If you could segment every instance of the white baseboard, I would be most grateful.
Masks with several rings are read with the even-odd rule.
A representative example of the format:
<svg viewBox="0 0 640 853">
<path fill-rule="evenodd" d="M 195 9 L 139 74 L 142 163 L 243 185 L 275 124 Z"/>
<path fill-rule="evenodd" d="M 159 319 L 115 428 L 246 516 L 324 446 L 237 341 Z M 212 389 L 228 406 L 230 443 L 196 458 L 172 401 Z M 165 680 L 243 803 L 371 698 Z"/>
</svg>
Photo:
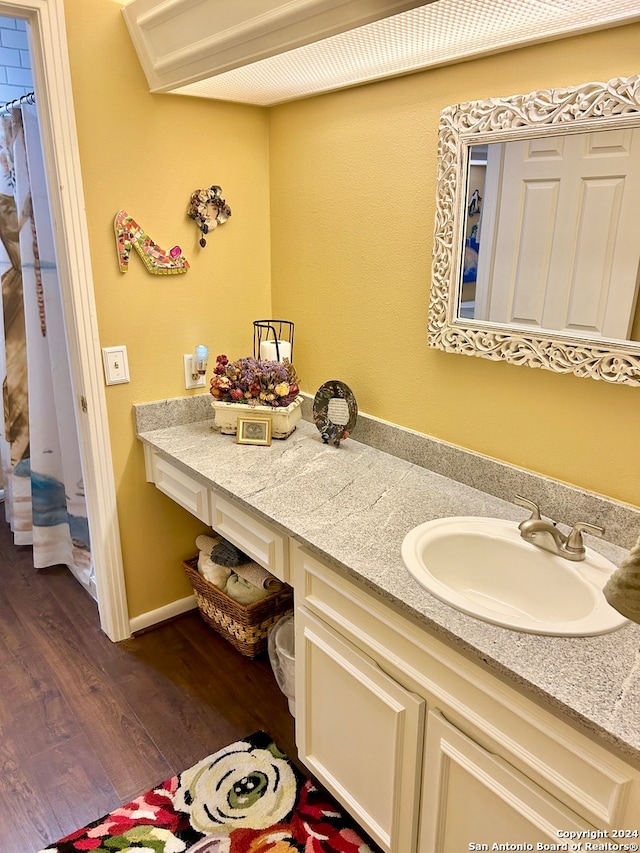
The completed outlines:
<svg viewBox="0 0 640 853">
<path fill-rule="evenodd" d="M 173 602 L 169 604 L 130 619 L 130 630 L 132 634 L 148 628 L 196 608 L 197 605 L 194 594 Z"/>
</svg>

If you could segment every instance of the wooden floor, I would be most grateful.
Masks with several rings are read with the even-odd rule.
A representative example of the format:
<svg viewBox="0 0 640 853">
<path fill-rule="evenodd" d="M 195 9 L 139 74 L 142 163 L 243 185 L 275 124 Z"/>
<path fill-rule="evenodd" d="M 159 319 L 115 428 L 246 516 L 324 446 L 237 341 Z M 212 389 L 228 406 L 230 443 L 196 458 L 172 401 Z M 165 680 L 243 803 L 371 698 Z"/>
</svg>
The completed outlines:
<svg viewBox="0 0 640 853">
<path fill-rule="evenodd" d="M 250 662 L 202 622 L 196 611 L 120 644 L 112 644 L 100 630 L 96 605 L 65 568 L 34 570 L 30 547 L 14 547 L 9 529 L 0 521 L 0 852 L 5 853 L 33 853 L 188 767 L 215 750 L 254 731 L 264 729 L 296 761 L 293 724 L 285 698 L 276 685 L 267 656 Z"/>
</svg>

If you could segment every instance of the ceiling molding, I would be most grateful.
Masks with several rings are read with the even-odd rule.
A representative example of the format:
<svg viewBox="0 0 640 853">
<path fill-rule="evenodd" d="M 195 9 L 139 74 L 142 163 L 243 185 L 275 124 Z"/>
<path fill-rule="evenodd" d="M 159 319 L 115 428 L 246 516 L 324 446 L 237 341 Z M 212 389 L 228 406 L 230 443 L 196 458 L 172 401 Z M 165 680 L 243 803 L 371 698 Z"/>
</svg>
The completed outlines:
<svg viewBox="0 0 640 853">
<path fill-rule="evenodd" d="M 636 0 L 489 0 L 433 0 L 429 3 L 386 0 L 245 0 L 241 3 L 215 0 L 132 0 L 122 11 L 152 93 L 164 92 L 267 106 L 408 73 L 640 20 L 640 6 Z"/>
<path fill-rule="evenodd" d="M 178 86 L 220 74 L 313 43 L 421 5 L 420 0 L 299 0 L 245 0 L 231 3 L 225 0 L 133 0 L 121 10 L 151 89 L 155 92 L 167 92 Z"/>
</svg>

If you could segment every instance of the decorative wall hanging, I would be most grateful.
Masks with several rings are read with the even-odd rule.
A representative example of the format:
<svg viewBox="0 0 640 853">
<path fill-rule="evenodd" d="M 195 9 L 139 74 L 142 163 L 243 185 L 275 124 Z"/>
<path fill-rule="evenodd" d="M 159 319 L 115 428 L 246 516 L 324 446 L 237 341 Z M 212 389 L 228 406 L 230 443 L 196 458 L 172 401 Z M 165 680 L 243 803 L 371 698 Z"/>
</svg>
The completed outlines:
<svg viewBox="0 0 640 853">
<path fill-rule="evenodd" d="M 227 220 L 231 215 L 231 209 L 221 195 L 221 186 L 213 185 L 207 189 L 195 190 L 191 195 L 188 213 L 189 217 L 195 221 L 203 235 L 199 241 L 200 246 L 204 248 L 206 244 L 205 235 Z"/>
<path fill-rule="evenodd" d="M 189 268 L 189 264 L 183 255 L 180 246 L 174 246 L 168 251 L 162 250 L 124 210 L 120 210 L 116 215 L 114 225 L 116 237 L 119 264 L 121 272 L 126 273 L 128 269 L 129 257 L 132 246 L 135 248 L 147 269 L 151 273 L 157 275 L 170 275 L 186 273 Z"/>
<path fill-rule="evenodd" d="M 358 411 L 355 398 L 351 390 L 344 382 L 332 380 L 323 384 L 316 393 L 313 405 L 313 418 L 324 442 L 339 447 L 340 441 L 349 437 L 356 424 Z"/>
</svg>

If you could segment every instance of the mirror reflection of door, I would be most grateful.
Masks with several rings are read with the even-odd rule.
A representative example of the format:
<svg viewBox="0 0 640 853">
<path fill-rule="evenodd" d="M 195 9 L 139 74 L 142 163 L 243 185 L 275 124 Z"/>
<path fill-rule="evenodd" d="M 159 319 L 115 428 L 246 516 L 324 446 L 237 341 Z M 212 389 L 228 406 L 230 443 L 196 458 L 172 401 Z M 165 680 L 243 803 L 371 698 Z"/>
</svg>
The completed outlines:
<svg viewBox="0 0 640 853">
<path fill-rule="evenodd" d="M 473 319 L 588 336 L 630 340 L 638 297 L 640 254 L 637 221 L 640 208 L 640 129 L 619 129 L 489 144 L 481 219 L 478 229 L 480 243 Z"/>
</svg>

